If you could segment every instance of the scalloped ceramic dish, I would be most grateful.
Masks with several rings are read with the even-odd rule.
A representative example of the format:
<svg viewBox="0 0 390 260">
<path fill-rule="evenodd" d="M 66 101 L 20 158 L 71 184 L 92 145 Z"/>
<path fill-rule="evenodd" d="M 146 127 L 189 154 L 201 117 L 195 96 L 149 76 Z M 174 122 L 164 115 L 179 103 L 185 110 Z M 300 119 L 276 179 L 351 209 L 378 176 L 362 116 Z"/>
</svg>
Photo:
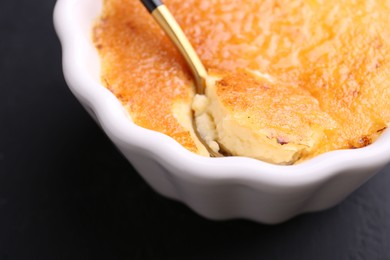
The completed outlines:
<svg viewBox="0 0 390 260">
<path fill-rule="evenodd" d="M 55 27 L 63 47 L 63 67 L 65 78 L 69 87 L 75 96 L 100 125 L 107 135 L 142 176 L 155 190 L 163 195 L 183 202 L 199 214 L 208 218 L 220 220 L 224 219 L 243 218 L 265 223 L 276 223 L 284 221 L 298 214 L 326 209 L 338 203 L 382 168 L 390 161 L 390 131 L 386 130 L 378 140 L 373 144 L 361 149 L 333 151 L 297 165 L 289 166 L 277 166 L 253 159 L 240 157 L 218 158 L 206 158 L 190 152 L 166 135 L 139 127 L 132 122 L 130 117 L 115 96 L 100 83 L 98 54 L 91 40 L 91 30 L 94 20 L 99 16 L 102 6 L 102 0 L 58 0 L 54 13 Z"/>
</svg>

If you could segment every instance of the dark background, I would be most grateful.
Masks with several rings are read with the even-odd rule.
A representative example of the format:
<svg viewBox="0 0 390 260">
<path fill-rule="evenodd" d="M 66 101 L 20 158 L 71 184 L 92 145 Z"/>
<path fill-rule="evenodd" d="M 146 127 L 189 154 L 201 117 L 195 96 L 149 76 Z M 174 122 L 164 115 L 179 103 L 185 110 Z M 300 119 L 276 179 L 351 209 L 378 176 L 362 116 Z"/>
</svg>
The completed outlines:
<svg viewBox="0 0 390 260">
<path fill-rule="evenodd" d="M 240 220 L 221 222 L 209 221 L 197 215 L 182 204 L 163 198 L 150 189 L 128 162 L 124 160 L 106 137 L 73 97 L 65 84 L 62 73 L 60 44 L 55 34 L 52 23 L 53 0 L 23 0 L 7 1 L 1 0 L 0 5 L 0 259 L 167 259 L 390 259 L 390 165 L 339 205 L 327 211 L 300 216 L 280 225 L 268 226 Z"/>
</svg>

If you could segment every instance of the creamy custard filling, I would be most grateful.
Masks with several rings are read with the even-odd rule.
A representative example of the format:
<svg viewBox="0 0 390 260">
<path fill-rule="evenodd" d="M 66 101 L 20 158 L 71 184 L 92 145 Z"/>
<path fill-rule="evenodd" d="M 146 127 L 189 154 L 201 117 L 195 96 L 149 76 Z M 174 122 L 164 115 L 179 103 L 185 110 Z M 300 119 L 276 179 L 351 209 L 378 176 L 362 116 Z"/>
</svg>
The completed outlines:
<svg viewBox="0 0 390 260">
<path fill-rule="evenodd" d="M 390 123 L 390 26 L 390 6 L 387 1 L 350 1 L 268 0 L 256 1 L 252 0 L 232 1 L 188 0 L 184 5 L 182 0 L 166 0 L 167 5 L 186 34 L 207 69 L 215 76 L 205 97 L 195 97 L 191 75 L 179 53 L 139 1 L 117 0 L 105 0 L 102 13 L 93 29 L 93 40 L 101 58 L 101 81 L 122 103 L 135 123 L 143 127 L 166 134 L 190 151 L 207 156 L 207 152 L 192 129 L 191 104 L 196 113 L 198 129 L 212 148 L 216 150 L 221 146 L 235 155 L 248 156 L 274 163 L 285 164 L 298 163 L 304 160 L 332 150 L 361 148 L 371 144 Z M 243 76 L 241 70 L 246 70 L 247 81 Z"/>
</svg>

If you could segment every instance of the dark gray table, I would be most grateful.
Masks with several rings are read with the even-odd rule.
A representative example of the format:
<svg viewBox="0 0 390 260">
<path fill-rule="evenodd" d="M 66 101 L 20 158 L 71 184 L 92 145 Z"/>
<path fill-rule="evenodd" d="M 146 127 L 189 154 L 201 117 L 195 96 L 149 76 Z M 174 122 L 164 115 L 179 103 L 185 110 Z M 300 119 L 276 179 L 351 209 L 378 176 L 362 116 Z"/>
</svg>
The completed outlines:
<svg viewBox="0 0 390 260">
<path fill-rule="evenodd" d="M 269 226 L 242 221 L 213 222 L 200 217 L 181 204 L 164 198 L 152 191 L 117 151 L 69 92 L 62 75 L 60 46 L 52 27 L 52 11 L 55 0 L 16 0 L 0 1 L 0 259 L 163 259 L 349 259 L 353 260 L 370 259 L 390 259 L 390 166 L 386 168 L 341 204 L 327 211 L 300 216 L 281 225 Z"/>
</svg>

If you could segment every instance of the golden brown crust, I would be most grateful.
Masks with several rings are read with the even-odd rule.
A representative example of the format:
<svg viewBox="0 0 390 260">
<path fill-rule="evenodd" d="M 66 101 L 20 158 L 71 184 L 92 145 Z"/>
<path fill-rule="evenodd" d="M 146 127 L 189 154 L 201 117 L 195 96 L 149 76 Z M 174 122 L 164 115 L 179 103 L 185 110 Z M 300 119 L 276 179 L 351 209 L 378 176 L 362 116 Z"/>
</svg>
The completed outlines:
<svg viewBox="0 0 390 260">
<path fill-rule="evenodd" d="M 263 110 L 270 106 L 270 112 L 253 119 L 253 124 L 273 125 L 282 129 L 291 128 L 291 135 L 300 138 L 300 126 L 328 122 L 323 115 L 331 117 L 335 125 L 325 131 L 321 144 L 311 156 L 331 150 L 365 146 L 372 143 L 361 137 L 373 138 L 376 132 L 388 125 L 390 121 L 390 41 L 390 7 L 386 1 L 319 1 L 299 0 L 229 1 L 189 0 L 184 3 L 180 0 L 166 0 L 166 4 L 175 16 L 208 69 L 232 73 L 229 82 L 221 83 L 220 89 L 224 94 L 224 101 L 236 105 L 245 112 L 259 105 L 244 96 L 256 96 L 263 101 Z M 101 56 L 103 82 L 124 104 L 137 124 L 170 135 L 193 152 L 197 150 L 189 132 L 178 123 L 172 112 L 174 102 L 191 102 L 192 96 L 191 78 L 181 57 L 144 8 L 139 1 L 117 0 L 105 0 L 104 11 L 94 30 L 94 40 Z M 242 68 L 271 75 L 278 85 L 242 79 Z M 288 142 L 290 137 L 278 136 L 281 143 Z M 229 89 L 223 89 L 223 85 L 234 85 L 230 95 Z M 254 89 L 260 90 L 262 95 L 254 93 Z M 248 89 L 243 84 L 253 86 Z M 238 100 L 236 94 L 242 95 Z M 294 119 L 288 118 L 292 114 Z"/>
</svg>

